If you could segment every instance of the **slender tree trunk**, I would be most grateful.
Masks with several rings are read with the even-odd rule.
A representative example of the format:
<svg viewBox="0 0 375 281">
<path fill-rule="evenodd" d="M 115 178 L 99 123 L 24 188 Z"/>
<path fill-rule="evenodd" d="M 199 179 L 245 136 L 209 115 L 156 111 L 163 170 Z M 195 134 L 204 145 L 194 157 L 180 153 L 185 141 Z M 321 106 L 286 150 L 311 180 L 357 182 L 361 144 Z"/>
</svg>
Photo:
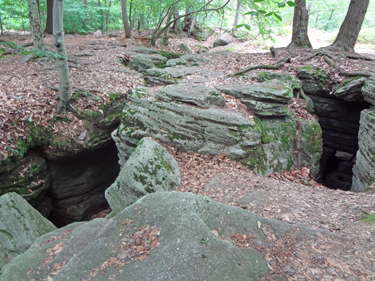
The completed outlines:
<svg viewBox="0 0 375 281">
<path fill-rule="evenodd" d="M 45 46 L 42 33 L 39 15 L 39 11 L 38 7 L 37 2 L 36 0 L 28 0 L 29 18 L 31 30 L 31 32 L 33 40 L 34 49 L 40 50 L 41 51 L 45 51 Z"/>
<path fill-rule="evenodd" d="M 127 9 L 127 0 L 121 0 L 122 13 L 123 21 L 125 32 L 125 36 L 126 38 L 130 38 L 131 36 L 131 30 L 129 24 Z"/>
<path fill-rule="evenodd" d="M 132 9 L 133 11 L 132 6 L 132 0 L 130 0 L 129 15 L 129 22 L 130 30 L 134 29 L 133 28 L 133 24 L 132 13 L 133 12 Z"/>
<path fill-rule="evenodd" d="M 234 31 L 236 27 L 236 26 L 240 24 L 242 19 L 241 11 L 242 9 L 242 5 L 240 0 L 237 0 L 237 7 L 236 12 L 235 19 L 234 23 L 233 28 L 232 30 Z"/>
<path fill-rule="evenodd" d="M 172 15 L 174 14 L 174 8 L 171 8 L 169 12 L 167 17 L 166 24 L 168 25 L 169 26 L 165 29 L 164 33 L 163 42 L 164 45 L 168 45 L 169 44 L 168 39 L 169 41 L 169 32 L 171 25 L 169 25 L 168 24 L 170 23 L 172 19 Z"/>
<path fill-rule="evenodd" d="M 0 35 L 3 35 L 4 34 L 3 29 L 2 21 L 1 14 L 0 12 Z"/>
<path fill-rule="evenodd" d="M 82 3 L 86 5 L 87 4 L 87 0 L 82 0 Z"/>
<path fill-rule="evenodd" d="M 57 109 L 58 112 L 66 112 L 67 104 L 71 98 L 70 85 L 69 70 L 68 68 L 67 57 L 64 40 L 63 21 L 63 16 L 64 0 L 54 0 L 53 15 L 53 39 L 56 52 L 58 56 L 57 61 L 59 77 L 59 93 L 58 95 L 59 99 L 59 103 Z"/>
<path fill-rule="evenodd" d="M 174 14 L 174 19 L 177 19 L 174 23 L 172 28 L 176 34 L 178 34 L 182 32 L 181 19 L 179 17 L 179 12 L 177 8 L 176 7 Z"/>
<path fill-rule="evenodd" d="M 331 46 L 345 51 L 354 52 L 354 48 L 366 14 L 369 3 L 369 0 L 351 0 L 346 16 L 341 26 L 338 34 L 335 40 Z"/>
<path fill-rule="evenodd" d="M 306 47 L 312 48 L 308 35 L 308 20 L 309 18 L 308 11 L 306 8 L 306 4 L 305 0 L 295 0 L 295 4 L 298 5 L 294 7 L 293 27 L 292 36 L 292 40 L 288 47 L 298 46 L 299 47 L 303 47 L 308 46 Z"/>
<path fill-rule="evenodd" d="M 51 34 L 53 33 L 53 4 L 54 0 L 47 0 L 47 16 L 46 27 L 44 31 L 44 33 Z"/>
</svg>

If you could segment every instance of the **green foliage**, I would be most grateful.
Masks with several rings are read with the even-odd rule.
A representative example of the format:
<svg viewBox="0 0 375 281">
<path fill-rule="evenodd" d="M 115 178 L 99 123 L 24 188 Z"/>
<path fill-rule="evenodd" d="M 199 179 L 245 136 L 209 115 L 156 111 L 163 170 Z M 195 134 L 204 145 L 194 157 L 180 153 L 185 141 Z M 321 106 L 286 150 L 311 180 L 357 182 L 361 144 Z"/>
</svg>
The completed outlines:
<svg viewBox="0 0 375 281">
<path fill-rule="evenodd" d="M 366 214 L 366 216 L 364 216 L 361 220 L 365 222 L 374 223 L 375 221 L 375 214 Z"/>
</svg>

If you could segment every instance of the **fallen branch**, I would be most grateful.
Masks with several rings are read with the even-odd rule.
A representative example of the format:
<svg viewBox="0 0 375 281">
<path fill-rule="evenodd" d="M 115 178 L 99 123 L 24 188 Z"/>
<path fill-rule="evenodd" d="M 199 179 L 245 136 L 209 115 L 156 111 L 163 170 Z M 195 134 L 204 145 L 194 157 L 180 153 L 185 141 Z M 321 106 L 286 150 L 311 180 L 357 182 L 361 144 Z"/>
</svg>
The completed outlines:
<svg viewBox="0 0 375 281">
<path fill-rule="evenodd" d="M 258 69 L 269 69 L 273 70 L 282 68 L 286 63 L 290 63 L 291 59 L 291 56 L 288 54 L 287 56 L 280 60 L 274 65 L 262 65 L 248 66 L 241 70 L 230 75 L 228 76 L 233 77 L 245 73 L 251 70 Z"/>
</svg>

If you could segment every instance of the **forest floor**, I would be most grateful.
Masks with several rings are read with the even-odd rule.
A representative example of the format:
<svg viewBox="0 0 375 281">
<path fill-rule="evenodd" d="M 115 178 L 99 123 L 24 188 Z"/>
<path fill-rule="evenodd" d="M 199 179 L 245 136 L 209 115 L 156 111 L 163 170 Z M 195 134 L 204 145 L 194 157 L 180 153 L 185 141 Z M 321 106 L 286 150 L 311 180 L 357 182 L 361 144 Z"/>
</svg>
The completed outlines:
<svg viewBox="0 0 375 281">
<path fill-rule="evenodd" d="M 375 280 L 375 222 L 365 222 L 363 218 L 375 216 L 375 188 L 363 194 L 329 189 L 312 181 L 308 168 L 275 174 L 265 178 L 256 175 L 240 164 L 223 156 L 207 156 L 182 152 L 170 147 L 166 147 L 175 157 L 179 164 L 182 182 L 176 190 L 203 195 L 224 203 L 240 207 L 267 218 L 272 218 L 291 224 L 302 224 L 308 227 L 328 231 L 333 235 L 300 240 L 292 238 L 294 236 L 283 237 L 283 243 L 274 240 L 279 254 L 263 249 L 272 274 L 264 280 Z M 16 141 L 27 138 L 29 128 L 34 124 L 46 126 L 56 119 L 56 92 L 52 89 L 59 86 L 56 63 L 46 58 L 21 64 L 21 56 L 6 55 L 0 62 L 0 154 L 4 159 L 9 155 L 17 155 Z M 123 53 L 141 45 L 150 47 L 145 34 L 135 34 L 133 39 L 71 35 L 66 35 L 65 39 L 69 61 L 72 92 L 82 89 L 88 90 L 95 95 L 95 99 L 82 97 L 74 98 L 73 106 L 80 112 L 89 113 L 99 110 L 100 105 L 109 101 L 111 93 L 125 93 L 132 88 L 145 85 L 142 78 L 112 70 L 121 67 L 117 60 Z M 270 52 L 225 34 L 221 36 L 230 38 L 233 42 L 229 46 L 214 48 L 209 51 L 229 50 L 233 52 L 219 57 L 209 53 L 206 55 L 212 59 L 195 74 L 185 80 L 201 78 L 207 70 L 225 73 L 207 81 L 206 86 L 212 87 L 229 84 L 247 84 L 256 82 L 238 77 L 227 76 L 249 65 L 270 64 L 277 63 Z M 305 65 L 315 65 L 327 71 L 337 83 L 345 79 L 338 70 L 331 67 L 319 56 L 306 60 L 313 52 L 302 48 L 280 71 L 296 74 L 298 68 Z M 206 41 L 199 42 L 184 35 L 174 35 L 168 46 L 163 46 L 163 50 L 182 53 L 181 43 L 188 45 L 193 52 L 197 52 L 200 44 L 211 48 L 214 41 L 220 35 L 212 36 Z M 54 132 L 59 132 L 68 139 L 76 137 L 75 132 L 83 126 L 83 122 L 70 112 L 63 116 L 70 123 L 58 122 L 53 125 Z M 337 63 L 342 71 L 359 71 L 372 70 L 375 66 L 372 61 L 350 59 L 344 56 Z M 27 35 L 1 36 L 1 39 L 21 45 L 31 41 L 31 37 Z M 303 118 L 314 118 L 298 106 L 299 101 L 294 101 L 296 106 L 293 110 Z M 53 50 L 52 37 L 48 35 L 44 38 L 49 49 Z M 366 55 L 375 57 L 373 50 L 369 50 Z M 161 45 L 154 47 L 160 50 Z"/>
</svg>

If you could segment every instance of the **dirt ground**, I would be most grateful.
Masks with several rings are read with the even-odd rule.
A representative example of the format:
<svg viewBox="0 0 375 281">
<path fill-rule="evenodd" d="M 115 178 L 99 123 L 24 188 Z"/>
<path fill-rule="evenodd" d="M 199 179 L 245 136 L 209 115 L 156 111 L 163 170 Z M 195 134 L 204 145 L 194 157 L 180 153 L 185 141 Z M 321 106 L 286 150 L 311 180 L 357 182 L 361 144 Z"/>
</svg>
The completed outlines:
<svg viewBox="0 0 375 281">
<path fill-rule="evenodd" d="M 218 201 L 245 209 L 267 218 L 276 219 L 291 224 L 301 224 L 307 227 L 327 231 L 325 235 L 319 234 L 314 237 L 301 237 L 293 233 L 281 238 L 270 236 L 274 247 L 264 248 L 258 247 L 265 255 L 272 273 L 266 280 L 375 280 L 375 222 L 366 222 L 361 219 L 375 214 L 375 190 L 364 193 L 355 193 L 329 189 L 316 183 L 310 178 L 308 169 L 296 170 L 265 178 L 257 176 L 239 163 L 230 160 L 223 156 L 207 156 L 183 152 L 167 147 L 179 163 L 183 183 L 177 190 L 183 192 L 190 192 L 206 196 Z M 56 114 L 56 92 L 52 89 L 58 85 L 56 62 L 46 59 L 40 59 L 34 62 L 20 63 L 22 56 L 7 55 L 0 59 L 0 153 L 4 159 L 9 155 L 16 155 L 15 148 L 16 141 L 26 138 L 30 122 L 47 126 Z M 144 33 L 137 35 L 130 39 L 102 36 L 102 37 L 66 35 L 67 52 L 71 58 L 69 62 L 72 92 L 82 89 L 89 90 L 95 98 L 80 97 L 74 100 L 73 105 L 79 112 L 87 112 L 99 110 L 100 103 L 108 101 L 112 92 L 124 94 L 130 89 L 145 84 L 138 76 L 130 75 L 113 70 L 123 67 L 116 61 L 122 53 L 140 45 L 150 47 Z M 211 79 L 205 84 L 212 87 L 234 83 L 241 84 L 255 83 L 240 77 L 226 76 L 249 65 L 266 64 L 274 64 L 276 61 L 268 51 L 252 46 L 250 42 L 241 42 L 231 37 L 232 42 L 229 46 L 216 48 L 215 51 L 232 48 L 238 53 L 230 53 L 217 59 L 215 55 L 207 54 L 211 59 L 199 72 L 186 78 L 186 80 L 202 78 L 206 71 L 217 71 L 225 74 Z M 345 78 L 325 63 L 322 57 L 315 57 L 306 61 L 311 52 L 304 50 L 292 59 L 292 63 L 279 70 L 295 74 L 298 67 L 305 65 L 315 65 L 329 72 L 334 79 L 341 81 Z M 174 36 L 167 47 L 162 48 L 167 51 L 182 52 L 181 43 L 188 45 L 193 51 L 198 52 L 197 43 L 211 48 L 218 34 L 203 42 L 198 42 L 186 36 Z M 54 125 L 53 131 L 62 133 L 66 138 L 74 138 L 77 130 L 83 126 L 82 121 L 69 112 L 65 117 L 69 120 L 70 124 L 63 123 Z M 339 63 L 341 69 L 351 71 L 373 70 L 375 64 L 371 61 L 353 60 L 342 58 Z M 32 40 L 28 35 L 1 36 L 1 38 L 21 45 Z M 246 237 L 234 237 L 240 246 L 253 246 Z M 47 35 L 45 39 L 48 49 L 53 50 L 52 37 Z M 374 57 L 373 51 L 367 49 L 366 54 Z M 160 51 L 160 44 L 156 46 Z"/>
</svg>

